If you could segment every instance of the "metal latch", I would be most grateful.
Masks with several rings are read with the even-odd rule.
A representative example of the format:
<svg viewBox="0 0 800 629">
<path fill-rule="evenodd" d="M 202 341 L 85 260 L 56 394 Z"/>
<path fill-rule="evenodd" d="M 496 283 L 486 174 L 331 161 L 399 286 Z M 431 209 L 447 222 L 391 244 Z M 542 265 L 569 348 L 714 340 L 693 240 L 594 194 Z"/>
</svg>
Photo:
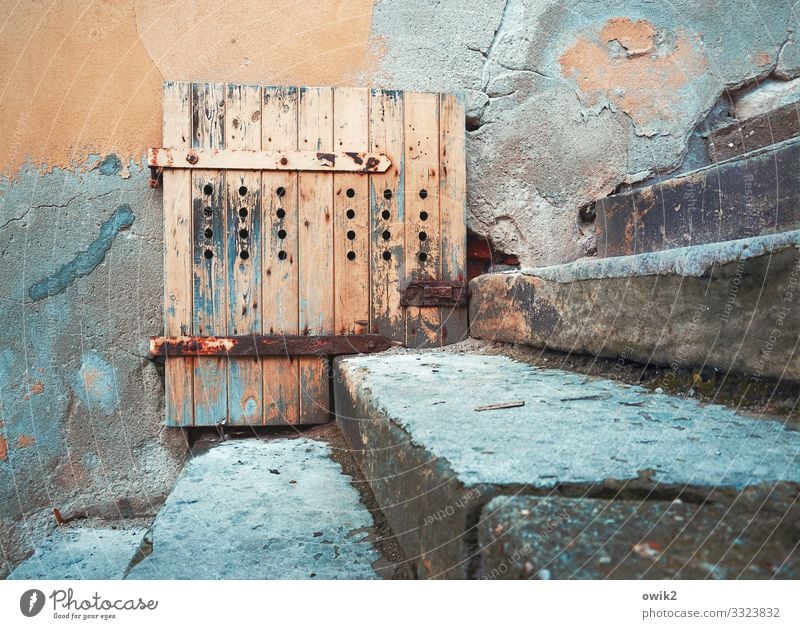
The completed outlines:
<svg viewBox="0 0 800 629">
<path fill-rule="evenodd" d="M 462 280 L 410 280 L 402 293 L 400 303 L 402 307 L 465 307 L 468 302 L 469 291 L 466 283 Z"/>
</svg>

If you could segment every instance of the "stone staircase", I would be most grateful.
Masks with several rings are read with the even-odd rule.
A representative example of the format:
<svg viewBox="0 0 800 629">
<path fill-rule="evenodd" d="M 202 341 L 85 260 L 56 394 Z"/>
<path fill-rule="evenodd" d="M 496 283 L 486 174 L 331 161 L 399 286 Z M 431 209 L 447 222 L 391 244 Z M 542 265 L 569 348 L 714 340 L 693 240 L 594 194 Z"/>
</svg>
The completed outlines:
<svg viewBox="0 0 800 629">
<path fill-rule="evenodd" d="M 781 110 L 783 135 L 776 136 L 767 118 L 713 132 L 708 140 L 718 164 L 605 199 L 597 207 L 598 257 L 556 266 L 482 275 L 471 282 L 471 340 L 434 351 L 401 351 L 337 359 L 333 375 L 337 425 L 298 434 L 258 435 L 197 446 L 161 511 L 152 523 L 77 522 L 58 529 L 9 578 L 261 578 L 490 578 L 714 578 L 800 578 L 800 435 L 795 404 L 800 394 L 800 218 L 796 180 L 800 156 L 794 110 Z M 520 346 L 564 357 L 585 356 L 584 368 L 553 368 L 546 360 L 517 360 Z M 648 371 L 657 368 L 662 386 L 639 386 Z"/>
</svg>

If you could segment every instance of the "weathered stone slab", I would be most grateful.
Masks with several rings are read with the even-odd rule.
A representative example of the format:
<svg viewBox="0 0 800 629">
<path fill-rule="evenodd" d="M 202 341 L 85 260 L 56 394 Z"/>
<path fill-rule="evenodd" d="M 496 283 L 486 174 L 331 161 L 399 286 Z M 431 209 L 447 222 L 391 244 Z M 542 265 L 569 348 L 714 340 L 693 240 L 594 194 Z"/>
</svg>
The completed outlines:
<svg viewBox="0 0 800 629">
<path fill-rule="evenodd" d="M 800 557 L 797 546 L 797 507 L 784 510 L 760 510 L 761 503 L 746 503 L 733 510 L 728 505 L 633 501 L 552 497 L 504 496 L 493 499 L 484 509 L 481 520 L 479 538 L 482 560 L 482 578 L 493 579 L 673 579 L 706 579 L 797 578 L 800 573 Z"/>
<path fill-rule="evenodd" d="M 800 135 L 800 110 L 797 104 L 789 104 L 773 111 L 767 111 L 748 120 L 738 121 L 719 129 L 714 130 L 709 136 L 708 140 L 710 153 L 717 162 L 743 155 L 752 151 L 784 141 Z M 764 209 L 773 213 L 769 216 L 774 216 L 775 208 L 767 205 Z M 739 220 L 738 213 L 734 218 L 734 223 Z"/>
<path fill-rule="evenodd" d="M 472 337 L 581 353 L 678 368 L 703 366 L 744 374 L 756 381 L 764 377 L 800 380 L 800 352 L 795 351 L 800 329 L 800 257 L 798 253 L 800 230 L 740 240 L 609 259 L 588 259 L 568 264 L 510 273 L 482 275 L 471 282 L 470 320 Z"/>
<path fill-rule="evenodd" d="M 36 549 L 33 555 L 15 568 L 7 579 L 71 579 L 94 580 L 123 579 L 127 568 L 136 558 L 145 537 L 146 529 L 141 528 L 119 529 L 86 527 L 88 528 L 58 528 Z"/>
<path fill-rule="evenodd" d="M 796 175 L 800 170 L 800 140 L 794 140 L 766 148 L 751 156 L 714 165 L 643 188 L 601 199 L 596 202 L 597 252 L 599 257 L 621 256 L 755 236 L 765 233 L 798 228 L 800 224 L 800 186 Z M 728 134 L 723 136 L 719 159 L 725 159 L 736 147 L 726 148 L 732 141 Z M 795 109 L 793 127 L 782 132 L 794 134 L 797 129 L 797 113 Z M 780 133 L 776 122 L 774 131 L 768 128 L 767 133 Z M 752 146 L 756 140 L 747 139 L 744 146 Z"/>
<path fill-rule="evenodd" d="M 496 495 L 559 491 L 591 496 L 600 493 L 634 491 L 654 496 L 690 494 L 696 497 L 727 490 L 729 499 L 747 487 L 782 482 L 800 483 L 800 435 L 773 421 L 754 421 L 725 408 L 648 392 L 644 389 L 558 370 L 538 369 L 501 356 L 468 355 L 442 351 L 345 358 L 336 362 L 335 393 L 339 425 L 409 561 L 416 561 L 419 577 L 476 577 L 480 568 L 477 528 L 484 505 Z M 525 402 L 523 406 L 479 413 L 475 407 L 514 400 Z"/>
<path fill-rule="evenodd" d="M 228 441 L 189 461 L 153 526 L 152 554 L 131 569 L 128 579 L 362 579 L 378 577 L 371 565 L 380 558 L 368 537 L 374 520 L 360 501 L 358 494 L 337 463 L 331 459 L 328 444 L 304 438 L 263 441 L 252 439 Z"/>
</svg>

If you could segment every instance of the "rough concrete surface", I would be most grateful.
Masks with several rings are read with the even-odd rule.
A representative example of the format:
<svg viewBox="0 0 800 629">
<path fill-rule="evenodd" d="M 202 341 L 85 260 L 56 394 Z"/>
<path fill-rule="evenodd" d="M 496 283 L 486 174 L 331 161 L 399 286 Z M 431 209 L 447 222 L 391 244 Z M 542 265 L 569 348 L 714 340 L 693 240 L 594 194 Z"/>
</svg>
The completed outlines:
<svg viewBox="0 0 800 629">
<path fill-rule="evenodd" d="M 368 537 L 374 520 L 339 465 L 330 458 L 329 445 L 305 438 L 264 441 L 253 439 L 228 441 L 189 461 L 152 527 L 152 554 L 129 570 L 128 579 L 371 579 L 378 578 L 373 566 L 380 558 Z"/>
<path fill-rule="evenodd" d="M 638 501 L 519 496 L 500 496 L 489 502 L 483 510 L 479 527 L 479 543 L 482 560 L 480 577 L 488 579 L 743 579 L 799 578 L 800 564 L 797 543 L 797 508 L 778 511 L 762 510 L 760 504 L 746 504 L 732 509 L 729 505 L 707 504 L 700 505 L 677 501 Z"/>
<path fill-rule="evenodd" d="M 472 300 L 470 306 L 471 335 L 478 338 L 531 345 L 564 351 L 589 354 L 645 364 L 669 365 L 678 368 L 704 367 L 747 375 L 757 384 L 762 377 L 800 381 L 800 356 L 796 350 L 800 329 L 798 282 L 800 278 L 799 231 L 622 257 L 581 261 L 563 265 L 476 277 L 471 284 Z"/>
<path fill-rule="evenodd" d="M 7 578 L 12 579 L 28 579 L 45 580 L 68 579 L 97 580 L 124 579 L 129 564 L 136 558 L 145 539 L 146 529 L 137 528 L 114 529 L 110 528 L 58 528 L 38 546 L 35 553 L 15 568 Z"/>
<path fill-rule="evenodd" d="M 800 101 L 800 79 L 795 79 L 791 81 L 783 81 L 769 80 L 764 82 L 736 98 L 734 102 L 735 116 L 740 122 L 765 113 Z"/>
<path fill-rule="evenodd" d="M 180 432 L 163 430 L 163 377 L 147 356 L 147 337 L 162 331 L 162 228 L 160 192 L 148 190 L 148 173 L 130 165 L 130 178 L 121 178 L 122 161 L 114 155 L 94 157 L 88 172 L 58 170 L 43 176 L 33 169 L 26 170 L 15 180 L 0 183 L 0 386 L 0 574 L 5 574 L 56 525 L 51 509 L 58 508 L 65 517 L 81 514 L 115 518 L 154 514 L 168 492 L 183 460 L 186 445 Z"/>
<path fill-rule="evenodd" d="M 476 527 L 483 505 L 499 493 L 570 491 L 583 495 L 605 487 L 618 491 L 632 483 L 645 493 L 708 495 L 723 488 L 734 494 L 752 486 L 770 487 L 787 484 L 789 494 L 800 480 L 800 433 L 788 430 L 780 422 L 750 419 L 721 406 L 706 405 L 604 380 L 557 370 L 537 369 L 503 357 L 436 352 L 395 354 L 337 360 L 335 396 L 339 424 L 409 560 L 416 561 L 421 577 L 476 577 Z M 512 401 L 524 401 L 524 407 L 478 412 L 476 406 Z"/>
<path fill-rule="evenodd" d="M 671 3 L 602 0 L 583 0 L 566 4 L 552 0 L 495 0 L 477 3 L 449 0 L 433 3 L 402 3 L 380 0 L 374 8 L 372 34 L 386 44 L 379 66 L 385 81 L 402 88 L 465 89 L 469 98 L 468 175 L 470 228 L 489 237 L 501 250 L 518 255 L 525 265 L 562 262 L 579 257 L 592 249 L 591 226 L 579 225 L 576 210 L 625 183 L 680 164 L 690 134 L 726 91 L 768 76 L 779 64 L 785 77 L 796 77 L 798 69 L 786 63 L 797 28 L 797 14 L 787 0 L 717 2 L 702 0 L 679 0 Z"/>
</svg>

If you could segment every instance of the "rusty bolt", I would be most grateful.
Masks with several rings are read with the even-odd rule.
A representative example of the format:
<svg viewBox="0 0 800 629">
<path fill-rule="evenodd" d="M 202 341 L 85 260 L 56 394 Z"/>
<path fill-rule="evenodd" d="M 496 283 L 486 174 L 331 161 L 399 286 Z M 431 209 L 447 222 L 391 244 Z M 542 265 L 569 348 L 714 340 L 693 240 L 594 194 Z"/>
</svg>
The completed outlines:
<svg viewBox="0 0 800 629">
<path fill-rule="evenodd" d="M 284 166 L 288 164 L 288 160 L 286 157 L 282 157 L 280 161 L 281 165 L 285 165 Z"/>
<path fill-rule="evenodd" d="M 188 153 L 186 157 L 186 161 L 190 164 L 195 165 L 198 161 L 198 157 L 196 153 Z"/>
</svg>

